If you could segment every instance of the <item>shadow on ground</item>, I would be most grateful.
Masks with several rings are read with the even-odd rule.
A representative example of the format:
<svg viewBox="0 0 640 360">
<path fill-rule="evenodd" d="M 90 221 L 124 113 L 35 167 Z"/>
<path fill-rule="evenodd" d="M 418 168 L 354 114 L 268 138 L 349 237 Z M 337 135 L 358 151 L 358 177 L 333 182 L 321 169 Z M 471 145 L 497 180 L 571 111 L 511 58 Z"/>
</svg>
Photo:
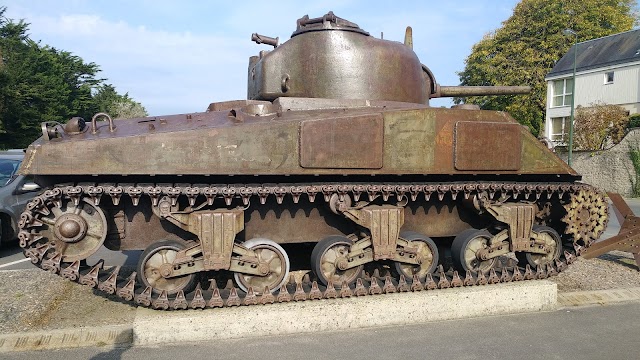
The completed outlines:
<svg viewBox="0 0 640 360">
<path fill-rule="evenodd" d="M 131 332 L 122 332 L 117 336 L 115 341 L 118 345 L 106 351 L 99 353 L 89 359 L 93 360 L 110 360 L 121 359 L 123 354 L 131 348 L 133 340 Z"/>
</svg>

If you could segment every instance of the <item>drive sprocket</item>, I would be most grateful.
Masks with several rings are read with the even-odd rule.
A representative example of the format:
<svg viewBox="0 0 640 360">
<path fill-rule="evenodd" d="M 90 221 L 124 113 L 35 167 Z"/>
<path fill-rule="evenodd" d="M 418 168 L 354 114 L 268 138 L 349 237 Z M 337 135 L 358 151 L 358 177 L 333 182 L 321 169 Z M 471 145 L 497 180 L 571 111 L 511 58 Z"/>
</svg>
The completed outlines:
<svg viewBox="0 0 640 360">
<path fill-rule="evenodd" d="M 599 238 L 606 228 L 608 221 L 608 204 L 603 194 L 593 189 L 582 189 L 570 195 L 570 201 L 563 206 L 567 213 L 561 220 L 567 224 L 565 234 L 572 236 L 574 243 L 581 243 L 585 246 L 589 246 L 594 241 Z"/>
</svg>

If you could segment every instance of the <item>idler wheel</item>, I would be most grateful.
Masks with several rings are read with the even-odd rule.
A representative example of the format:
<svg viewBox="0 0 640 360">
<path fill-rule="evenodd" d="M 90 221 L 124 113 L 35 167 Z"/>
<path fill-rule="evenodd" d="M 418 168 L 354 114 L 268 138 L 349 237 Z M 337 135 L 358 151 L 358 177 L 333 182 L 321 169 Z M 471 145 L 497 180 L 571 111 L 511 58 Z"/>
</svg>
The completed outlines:
<svg viewBox="0 0 640 360">
<path fill-rule="evenodd" d="M 557 231 L 547 226 L 534 225 L 532 229 L 533 232 L 537 233 L 543 237 L 545 244 L 551 251 L 547 254 L 540 254 L 521 252 L 517 252 L 516 254 L 519 264 L 523 266 L 528 264 L 535 269 L 539 266 L 544 266 L 547 264 L 552 263 L 556 260 L 559 259 L 562 252 L 562 245 L 561 238 Z"/>
<path fill-rule="evenodd" d="M 470 229 L 462 232 L 454 238 L 451 249 L 453 263 L 458 270 L 463 274 L 469 271 L 476 273 L 479 271 L 485 273 L 495 266 L 497 258 L 482 260 L 477 257 L 477 252 L 482 249 L 489 247 L 489 242 L 492 236 L 489 232 L 485 230 Z"/>
<path fill-rule="evenodd" d="M 317 243 L 312 251 L 311 262 L 312 269 L 319 281 L 325 285 L 331 280 L 335 288 L 339 288 L 344 282 L 351 284 L 355 282 L 362 272 L 364 265 L 360 265 L 349 269 L 343 270 L 344 266 L 339 266 L 345 264 L 347 254 L 348 254 L 353 243 L 350 239 L 344 236 L 330 236 Z"/>
<path fill-rule="evenodd" d="M 181 289 L 185 293 L 189 293 L 195 288 L 197 279 L 196 274 L 191 274 L 169 278 L 165 278 L 167 268 L 171 266 L 176 257 L 178 252 L 186 248 L 185 242 L 174 240 L 162 240 L 153 243 L 146 248 L 140 257 L 137 267 L 138 280 L 145 286 L 152 286 L 154 293 L 160 293 L 164 290 L 168 295 L 177 294 Z"/>
<path fill-rule="evenodd" d="M 77 206 L 71 201 L 64 202 L 61 207 L 53 206 L 49 214 L 39 219 L 42 222 L 48 226 L 42 231 L 42 235 L 50 239 L 57 252 L 61 253 L 63 262 L 73 262 L 77 260 L 84 260 L 96 252 L 103 244 L 107 234 L 107 223 L 105 215 L 102 210 L 87 199 L 82 199 Z"/>
<path fill-rule="evenodd" d="M 395 262 L 395 268 L 399 275 L 404 275 L 406 279 L 411 279 L 416 274 L 420 280 L 424 280 L 427 275 L 434 272 L 438 264 L 439 256 L 436 244 L 433 240 L 425 235 L 415 232 L 405 231 L 407 232 L 401 232 L 400 237 L 409 241 L 409 246 L 413 248 L 417 248 L 417 257 L 421 259 L 422 263 L 418 265 L 409 264 L 400 262 Z"/>
<path fill-rule="evenodd" d="M 254 238 L 243 243 L 243 246 L 255 252 L 260 262 L 266 263 L 268 267 L 268 271 L 266 275 L 262 276 L 250 274 L 234 273 L 234 280 L 242 291 L 247 292 L 249 287 L 253 288 L 255 294 L 261 294 L 266 286 L 272 294 L 287 282 L 289 276 L 290 264 L 289 258 L 283 248 L 272 240 L 261 238 Z"/>
</svg>

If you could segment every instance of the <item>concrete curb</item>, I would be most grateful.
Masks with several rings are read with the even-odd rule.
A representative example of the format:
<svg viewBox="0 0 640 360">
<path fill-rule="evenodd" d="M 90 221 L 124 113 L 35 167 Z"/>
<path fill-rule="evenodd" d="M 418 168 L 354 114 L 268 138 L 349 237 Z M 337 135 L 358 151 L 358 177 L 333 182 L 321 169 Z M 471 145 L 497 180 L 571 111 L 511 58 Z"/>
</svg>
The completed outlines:
<svg viewBox="0 0 640 360">
<path fill-rule="evenodd" d="M 634 288 L 615 289 L 591 291 L 580 291 L 564 293 L 558 295 L 558 305 L 561 307 L 566 307 L 592 305 L 603 305 L 629 301 L 640 300 L 640 287 L 632 287 Z"/>
<path fill-rule="evenodd" d="M 375 296 L 358 297 L 336 300 L 297 302 L 273 305 L 164 313 L 141 308 L 137 311 L 133 329 L 135 345 L 165 344 L 186 341 L 201 341 L 338 330 L 383 326 L 413 324 L 434 321 L 472 317 L 552 310 L 557 306 L 557 285 L 549 281 L 534 281 L 472 287 Z"/>
<path fill-rule="evenodd" d="M 23 351 L 98 346 L 118 347 L 172 343 L 184 341 L 194 342 L 198 341 L 338 330 L 370 327 L 399 325 L 484 316 L 555 310 L 560 307 L 600 304 L 601 305 L 640 300 L 640 287 L 634 288 L 571 292 L 558 294 L 556 284 L 545 280 L 419 292 L 322 301 L 296 302 L 261 306 L 169 312 L 156 311 L 140 308 L 136 310 L 136 317 L 133 324 L 83 328 L 76 328 L 0 335 L 0 352 Z"/>
<path fill-rule="evenodd" d="M 0 352 L 21 351 L 53 349 L 98 346 L 123 346 L 132 344 L 133 340 L 133 327 L 130 325 L 116 325 L 112 326 L 85 328 L 73 328 L 56 330 L 0 335 Z"/>
</svg>

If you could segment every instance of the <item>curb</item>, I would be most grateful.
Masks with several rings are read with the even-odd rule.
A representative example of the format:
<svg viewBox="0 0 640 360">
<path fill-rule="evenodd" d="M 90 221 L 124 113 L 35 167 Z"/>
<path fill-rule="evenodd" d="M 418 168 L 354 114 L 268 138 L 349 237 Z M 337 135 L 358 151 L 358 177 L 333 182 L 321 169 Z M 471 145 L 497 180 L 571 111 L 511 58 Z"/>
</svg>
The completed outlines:
<svg viewBox="0 0 640 360">
<path fill-rule="evenodd" d="M 56 330 L 0 335 L 0 352 L 40 350 L 83 347 L 115 346 L 123 346 L 132 344 L 133 340 L 133 327 L 130 325 L 115 325 L 111 326 L 84 328 L 72 328 Z"/>
<path fill-rule="evenodd" d="M 507 283 L 494 285 L 444 289 L 433 292 L 427 291 L 375 296 L 353 297 L 336 301 L 328 300 L 294 302 L 262 306 L 222 308 L 211 311 L 197 311 L 162 313 L 146 309 L 138 309 L 134 323 L 134 345 L 166 344 L 187 341 L 204 341 L 329 331 L 385 326 L 416 324 L 427 322 L 494 315 L 555 310 L 557 303 L 557 285 L 546 280 L 542 281 Z M 178 331 L 167 331 L 167 329 L 181 329 Z"/>
<path fill-rule="evenodd" d="M 434 292 L 425 291 L 414 293 L 393 294 L 323 301 L 310 301 L 260 306 L 169 312 L 156 311 L 140 308 L 136 310 L 136 318 L 132 324 L 84 328 L 76 328 L 0 335 L 0 353 L 6 352 L 88 347 L 125 347 L 137 345 L 146 345 L 253 337 L 297 333 L 342 330 L 368 327 L 401 325 L 484 316 L 556 310 L 562 308 L 598 304 L 603 305 L 640 300 L 640 287 L 621 289 L 570 292 L 558 294 L 556 284 L 545 280 L 463 288 L 445 289 Z"/>
<path fill-rule="evenodd" d="M 614 289 L 590 291 L 582 291 L 570 292 L 558 294 L 558 304 L 561 308 L 591 305 L 604 305 L 630 301 L 640 300 L 640 287 L 634 287 L 632 288 Z"/>
</svg>

